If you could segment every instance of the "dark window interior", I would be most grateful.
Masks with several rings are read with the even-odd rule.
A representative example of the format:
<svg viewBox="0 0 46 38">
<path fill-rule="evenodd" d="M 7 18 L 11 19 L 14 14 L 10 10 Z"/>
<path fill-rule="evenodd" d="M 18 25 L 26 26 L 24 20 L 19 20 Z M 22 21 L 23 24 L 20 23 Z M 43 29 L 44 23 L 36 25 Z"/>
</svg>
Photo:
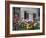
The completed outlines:
<svg viewBox="0 0 46 38">
<path fill-rule="evenodd" d="M 38 15 L 40 18 L 40 7 L 38 10 Z"/>
<path fill-rule="evenodd" d="M 33 18 L 35 21 L 36 16 L 35 12 L 34 14 L 33 12 Z"/>
<path fill-rule="evenodd" d="M 30 18 L 29 17 L 29 12 L 28 14 L 25 10 L 24 13 L 24 19 Z"/>
<path fill-rule="evenodd" d="M 13 15 L 15 15 L 16 13 L 16 15 L 20 16 L 20 8 L 18 7 L 13 7 Z"/>
</svg>

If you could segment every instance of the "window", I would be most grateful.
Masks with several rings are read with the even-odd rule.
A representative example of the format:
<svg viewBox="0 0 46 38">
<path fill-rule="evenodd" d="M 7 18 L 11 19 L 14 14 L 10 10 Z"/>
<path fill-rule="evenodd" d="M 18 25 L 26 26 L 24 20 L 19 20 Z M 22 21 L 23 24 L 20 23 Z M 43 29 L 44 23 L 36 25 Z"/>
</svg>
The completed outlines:
<svg viewBox="0 0 46 38">
<path fill-rule="evenodd" d="M 24 19 L 30 18 L 29 17 L 29 12 L 28 14 L 25 10 L 24 13 Z"/>
<path fill-rule="evenodd" d="M 36 20 L 36 15 L 37 14 L 33 13 L 33 20 Z"/>
<path fill-rule="evenodd" d="M 13 7 L 13 15 L 17 15 L 20 16 L 20 8 L 17 7 Z"/>
</svg>

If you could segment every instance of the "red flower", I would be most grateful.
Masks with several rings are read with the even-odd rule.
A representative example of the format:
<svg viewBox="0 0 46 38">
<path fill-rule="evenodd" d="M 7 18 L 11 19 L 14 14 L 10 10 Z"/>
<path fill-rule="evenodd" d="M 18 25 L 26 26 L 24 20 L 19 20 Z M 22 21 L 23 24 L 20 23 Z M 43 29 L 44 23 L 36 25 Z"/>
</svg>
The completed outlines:
<svg viewBox="0 0 46 38">
<path fill-rule="evenodd" d="M 14 16 L 13 21 L 14 23 L 18 23 L 19 19 L 19 16 Z"/>
</svg>

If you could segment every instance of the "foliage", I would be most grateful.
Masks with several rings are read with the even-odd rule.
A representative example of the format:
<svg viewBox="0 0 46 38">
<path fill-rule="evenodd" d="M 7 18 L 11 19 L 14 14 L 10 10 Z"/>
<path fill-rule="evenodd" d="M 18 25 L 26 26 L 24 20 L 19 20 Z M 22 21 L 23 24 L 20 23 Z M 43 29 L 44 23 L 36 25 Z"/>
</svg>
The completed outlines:
<svg viewBox="0 0 46 38">
<path fill-rule="evenodd" d="M 33 27 L 34 26 L 30 23 L 31 24 L 25 24 L 23 21 L 19 26 L 19 30 L 35 30 L 40 29 L 39 25 L 41 25 L 37 22 L 36 21 L 37 24 Z M 28 25 L 28 29 L 27 27 Z"/>
<path fill-rule="evenodd" d="M 34 27 L 30 24 L 25 24 L 23 21 L 19 26 L 19 30 L 32 30 L 33 28 Z M 28 29 L 27 27 L 28 25 Z"/>
</svg>

